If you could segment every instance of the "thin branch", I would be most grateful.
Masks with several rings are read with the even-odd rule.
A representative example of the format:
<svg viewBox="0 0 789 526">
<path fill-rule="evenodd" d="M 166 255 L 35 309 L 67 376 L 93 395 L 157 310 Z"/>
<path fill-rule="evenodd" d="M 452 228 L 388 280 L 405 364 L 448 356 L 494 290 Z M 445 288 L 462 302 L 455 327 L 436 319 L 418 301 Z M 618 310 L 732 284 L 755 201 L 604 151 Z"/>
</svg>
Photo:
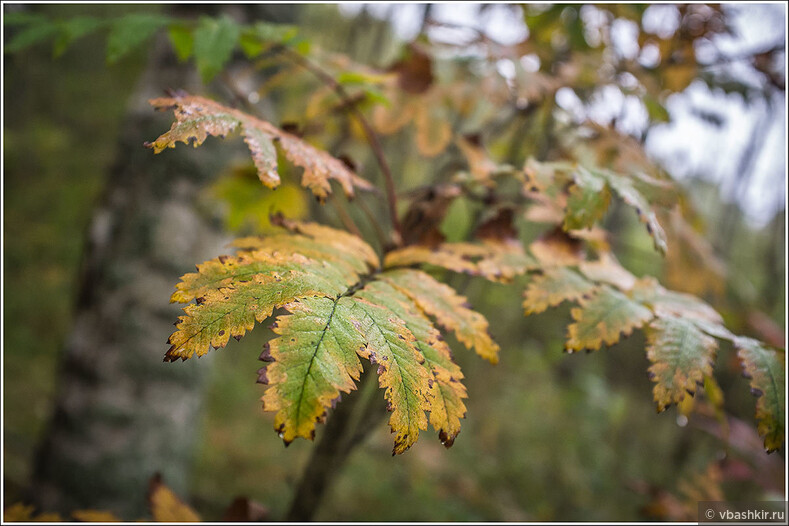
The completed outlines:
<svg viewBox="0 0 789 526">
<path fill-rule="evenodd" d="M 339 201 L 335 194 L 331 194 L 330 200 L 346 230 L 363 239 L 364 237 L 356 224 L 343 205 Z"/>
<path fill-rule="evenodd" d="M 360 196 L 355 202 L 363 212 L 372 225 L 380 242 L 382 250 L 386 250 L 387 246 L 389 243 L 388 238 L 374 215 L 363 199 Z"/>
<path fill-rule="evenodd" d="M 393 175 L 384 155 L 383 150 L 377 135 L 363 114 L 355 104 L 349 104 L 349 111 L 360 123 L 378 164 L 384 176 L 390 217 L 393 228 L 397 235 L 396 244 L 400 244 L 402 237 L 402 231 L 397 212 L 397 199 Z M 299 54 L 283 46 L 280 51 L 312 73 L 325 84 L 335 91 L 342 100 L 347 103 L 353 100 L 343 86 L 337 82 L 333 76 L 320 67 Z"/>
</svg>

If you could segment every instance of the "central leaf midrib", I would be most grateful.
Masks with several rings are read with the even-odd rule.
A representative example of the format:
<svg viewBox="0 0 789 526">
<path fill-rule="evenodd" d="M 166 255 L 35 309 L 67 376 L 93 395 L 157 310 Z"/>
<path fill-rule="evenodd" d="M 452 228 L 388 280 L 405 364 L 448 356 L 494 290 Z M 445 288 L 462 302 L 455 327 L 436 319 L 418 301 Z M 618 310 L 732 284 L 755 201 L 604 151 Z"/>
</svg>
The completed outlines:
<svg viewBox="0 0 789 526">
<path fill-rule="evenodd" d="M 313 352 L 305 374 L 304 379 L 301 383 L 300 391 L 296 409 L 296 421 L 300 422 L 302 403 L 307 382 L 311 374 L 311 370 L 323 341 L 327 333 L 335 312 L 338 303 L 341 297 L 339 297 L 333 300 L 332 309 L 328 317 L 326 324 L 321 332 L 321 334 Z"/>
</svg>

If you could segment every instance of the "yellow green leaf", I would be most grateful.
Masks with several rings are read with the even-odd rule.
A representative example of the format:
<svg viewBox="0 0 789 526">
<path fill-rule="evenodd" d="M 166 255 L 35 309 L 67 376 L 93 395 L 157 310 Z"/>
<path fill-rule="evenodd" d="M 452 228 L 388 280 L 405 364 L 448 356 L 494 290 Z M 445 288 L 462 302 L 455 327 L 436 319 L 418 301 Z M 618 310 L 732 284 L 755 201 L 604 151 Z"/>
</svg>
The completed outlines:
<svg viewBox="0 0 789 526">
<path fill-rule="evenodd" d="M 525 290 L 523 306 L 527 315 L 543 312 L 549 307 L 557 306 L 564 301 L 574 301 L 595 290 L 596 286 L 574 271 L 566 267 L 547 268 L 542 275 L 534 277 Z"/>
<path fill-rule="evenodd" d="M 359 354 L 378 365 L 379 385 L 384 388 L 387 407 L 392 413 L 388 423 L 395 434 L 393 454 L 403 453 L 415 443 L 420 431 L 427 429 L 427 418 L 424 412 L 430 410 L 432 394 L 430 384 L 432 380 L 430 372 L 424 365 L 425 357 L 417 347 L 415 337 L 405 326 L 405 322 L 387 309 L 360 298 L 343 298 L 343 302 L 351 304 L 351 320 L 366 340 L 366 346 L 359 350 Z"/>
<path fill-rule="evenodd" d="M 407 269 L 384 272 L 379 278 L 392 284 L 414 301 L 418 307 L 428 315 L 435 317 L 438 323 L 445 328 L 455 332 L 457 339 L 469 349 L 473 348 L 479 356 L 493 363 L 497 363 L 499 347 L 491 338 L 487 320 L 480 314 L 469 308 L 465 297 L 458 294 L 450 287 L 441 283 L 422 271 Z"/>
<path fill-rule="evenodd" d="M 710 324 L 722 324 L 723 320 L 719 313 L 706 303 L 695 296 L 665 289 L 653 277 L 646 277 L 637 281 L 633 288 L 633 298 L 648 306 L 660 317 L 678 317 L 706 322 Z"/>
<path fill-rule="evenodd" d="M 672 404 L 678 404 L 688 395 L 694 396 L 698 385 L 703 383 L 705 376 L 712 376 L 714 361 L 718 345 L 716 340 L 701 331 L 690 320 L 674 317 L 662 317 L 652 321 L 646 330 L 647 340 L 647 356 L 652 364 L 648 370 L 649 377 L 656 383 L 653 392 L 659 413 Z"/>
<path fill-rule="evenodd" d="M 569 191 L 563 226 L 565 230 L 571 230 L 585 228 L 590 228 L 606 214 L 610 201 L 610 192 L 605 180 L 595 175 L 582 167 L 578 167 L 573 174 L 574 181 Z"/>
<path fill-rule="evenodd" d="M 321 297 L 302 298 L 285 306 L 291 314 L 278 317 L 273 331 L 280 336 L 268 342 L 268 354 L 273 362 L 260 372 L 262 382 L 270 385 L 262 400 L 266 411 L 277 411 L 274 427 L 287 444 L 299 436 L 309 439 L 314 437 L 315 423 L 323 421 L 326 411 L 339 399 L 341 391 L 347 393 L 356 388 L 355 383 L 363 370 L 356 353 L 367 342 L 351 323 L 351 305 L 346 301 Z"/>
<path fill-rule="evenodd" d="M 783 353 L 768 348 L 760 342 L 750 338 L 740 337 L 733 340 L 738 356 L 742 360 L 743 374 L 750 379 L 751 392 L 757 397 L 756 410 L 757 428 L 759 433 L 764 439 L 764 445 L 768 453 L 780 449 L 783 445 L 785 437 L 785 358 Z"/>
<path fill-rule="evenodd" d="M 430 392 L 429 401 L 430 423 L 437 432 L 444 447 L 451 447 L 461 427 L 460 420 L 465 417 L 466 409 L 462 399 L 467 397 L 465 386 L 461 382 L 463 375 L 459 368 L 452 360 L 451 352 L 438 331 L 407 295 L 401 290 L 386 282 L 376 281 L 367 285 L 355 296 L 387 308 L 405 322 L 405 327 L 415 336 L 415 342 L 425 359 L 425 365 L 432 375 L 432 380 L 428 382 Z"/>
<path fill-rule="evenodd" d="M 571 314 L 575 322 L 568 327 L 568 338 L 565 346 L 568 352 L 579 351 L 584 349 L 593 350 L 599 349 L 603 343 L 611 345 L 617 342 L 623 334 L 627 336 L 632 333 L 633 329 L 639 328 L 653 317 L 652 312 L 648 309 L 624 294 L 607 286 L 601 286 L 589 299 L 581 298 L 579 307 L 572 309 Z"/>
<path fill-rule="evenodd" d="M 258 248 L 242 252 L 236 256 L 223 256 L 198 265 L 197 272 L 184 275 L 170 301 L 186 302 L 197 301 L 186 306 L 169 341 L 172 345 L 164 360 L 187 359 L 195 353 L 200 357 L 212 347 L 217 348 L 225 346 L 231 336 L 239 339 L 256 324 L 269 317 L 274 309 L 305 296 L 323 296 L 335 299 L 361 280 L 362 274 L 378 261 L 374 251 L 361 240 L 347 233 L 318 225 L 291 223 L 291 227 L 296 233 L 271 236 L 271 244 L 263 237 Z M 343 244 L 345 250 L 339 250 L 337 243 Z"/>
</svg>

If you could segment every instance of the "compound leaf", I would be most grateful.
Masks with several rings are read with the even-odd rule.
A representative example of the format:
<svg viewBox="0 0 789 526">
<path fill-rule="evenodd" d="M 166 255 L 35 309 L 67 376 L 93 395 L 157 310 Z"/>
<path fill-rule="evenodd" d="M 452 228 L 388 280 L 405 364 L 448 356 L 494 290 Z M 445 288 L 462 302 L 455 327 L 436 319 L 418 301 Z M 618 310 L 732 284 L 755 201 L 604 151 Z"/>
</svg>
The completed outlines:
<svg viewBox="0 0 789 526">
<path fill-rule="evenodd" d="M 607 286 L 601 286 L 589 299 L 581 298 L 580 307 L 572 309 L 571 314 L 575 322 L 568 327 L 568 338 L 565 345 L 568 352 L 579 351 L 584 349 L 593 350 L 599 349 L 603 343 L 611 345 L 617 342 L 622 334 L 629 335 L 634 329 L 639 328 L 653 317 L 652 312 L 648 309 L 624 294 Z"/>
<path fill-rule="evenodd" d="M 734 340 L 734 344 L 743 367 L 743 374 L 750 379 L 751 392 L 758 398 L 756 405 L 757 430 L 764 439 L 764 445 L 767 451 L 771 452 L 781 448 L 785 438 L 785 360 L 783 354 L 777 352 L 766 347 L 759 341 L 743 337 L 739 337 Z"/>
<path fill-rule="evenodd" d="M 715 356 L 718 346 L 717 341 L 703 332 L 692 322 L 682 318 L 672 317 L 662 317 L 652 321 L 647 330 L 647 356 L 652 364 L 647 371 L 650 377 L 656 384 L 652 392 L 660 413 L 670 405 L 679 403 L 685 399 L 686 395 L 694 395 L 698 384 L 702 384 L 705 377 L 712 375 Z"/>
<path fill-rule="evenodd" d="M 174 97 L 153 99 L 149 102 L 158 110 L 174 109 L 176 119 L 170 130 L 148 145 L 157 154 L 180 141 L 188 144 L 191 140 L 195 146 L 202 144 L 209 135 L 224 137 L 239 126 L 251 152 L 261 180 L 268 187 L 275 188 L 280 183 L 275 155 L 271 146 L 273 142 L 279 144 L 288 159 L 293 163 L 304 168 L 301 185 L 310 189 L 320 199 L 324 199 L 331 191 L 330 180 L 338 181 L 349 197 L 354 195 L 354 188 L 371 189 L 371 185 L 348 169 L 343 162 L 314 147 L 297 137 L 281 130 L 269 123 L 202 97 L 183 94 Z"/>
<path fill-rule="evenodd" d="M 173 332 L 165 362 L 203 355 L 212 347 L 224 347 L 232 336 L 238 339 L 281 307 L 289 313 L 278 317 L 273 327 L 277 337 L 269 342 L 260 359 L 272 363 L 259 372 L 259 382 L 270 385 L 263 398 L 265 410 L 276 412 L 274 427 L 287 444 L 297 437 L 313 438 L 316 426 L 342 394 L 354 390 L 362 372 L 360 356 L 378 366 L 377 371 L 391 417 L 389 423 L 395 435 L 394 454 L 405 452 L 431 423 L 445 447 L 451 446 L 460 430 L 460 421 L 466 416 L 464 377 L 430 316 L 434 316 L 440 324 L 456 332 L 463 343 L 491 361 L 496 362 L 498 347 L 487 332 L 487 320 L 468 308 L 463 297 L 419 270 L 401 269 L 381 272 L 379 259 L 371 247 L 354 235 L 317 224 L 293 222 L 279 218 L 274 222 L 287 230 L 267 236 L 237 239 L 238 254 L 213 259 L 198 265 L 197 272 L 184 275 L 170 300 L 188 303 Z"/>
</svg>

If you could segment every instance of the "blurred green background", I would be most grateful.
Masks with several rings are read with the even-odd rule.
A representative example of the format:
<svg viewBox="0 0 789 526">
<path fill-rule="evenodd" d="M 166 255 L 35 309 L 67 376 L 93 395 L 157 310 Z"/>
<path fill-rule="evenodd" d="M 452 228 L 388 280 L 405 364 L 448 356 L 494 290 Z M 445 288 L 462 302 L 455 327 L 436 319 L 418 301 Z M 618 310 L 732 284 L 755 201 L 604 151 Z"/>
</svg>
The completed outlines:
<svg viewBox="0 0 789 526">
<path fill-rule="evenodd" d="M 528 318 L 522 316 L 520 290 L 450 275 L 447 279 L 491 320 L 493 334 L 502 347 L 501 364 L 491 367 L 449 340 L 466 378 L 468 415 L 455 445 L 447 451 L 428 433 L 406 454 L 392 458 L 389 429 L 382 423 L 370 439 L 357 449 L 337 478 L 316 518 L 322 520 L 417 521 L 426 520 L 482 521 L 633 520 L 652 518 L 647 507 L 662 490 L 682 494 L 681 486 L 727 455 L 754 467 L 752 456 L 727 448 L 725 443 L 678 417 L 676 409 L 655 415 L 641 333 L 594 354 L 568 356 L 561 352 L 570 309 L 562 308 Z M 3 467 L 6 505 L 22 499 L 30 477 L 36 446 L 45 431 L 55 393 L 58 354 L 70 329 L 85 231 L 116 151 L 117 136 L 131 95 L 147 58 L 142 49 L 112 67 L 105 64 L 103 36 L 93 35 L 77 42 L 61 57 L 53 61 L 50 47 L 43 44 L 4 58 L 4 337 L 3 342 L 4 436 Z M 299 439 L 286 450 L 272 429 L 272 414 L 261 411 L 259 400 L 264 387 L 254 383 L 260 348 L 270 335 L 262 326 L 247 338 L 201 359 L 215 364 L 201 423 L 189 493 L 181 496 L 207 519 L 218 518 L 233 498 L 242 494 L 270 508 L 272 517 L 282 516 L 313 444 Z M 725 214 L 734 225 L 718 250 L 729 266 L 725 292 L 714 301 L 734 331 L 757 335 L 747 319 L 758 311 L 784 331 L 784 212 L 756 231 L 744 219 L 738 208 L 722 204 L 716 186 L 693 179 L 687 185 L 713 240 Z M 318 45 L 379 66 L 389 63 L 400 46 L 385 23 L 364 12 L 348 18 L 331 5 L 304 5 L 298 23 L 303 35 Z M 753 400 L 737 370 L 731 349 L 722 348 L 716 373 L 726 396 L 726 411 L 752 425 Z M 626 222 L 620 229 L 622 263 L 637 273 L 662 273 L 660 261 L 651 254 L 638 225 Z M 53 5 L 39 8 L 53 15 L 114 15 L 150 6 L 86 6 Z M 726 479 L 723 488 L 735 500 L 761 499 L 770 493 L 753 478 Z M 436 166 L 413 154 L 395 162 L 411 187 L 426 179 Z M 304 110 L 292 95 L 279 110 L 283 120 Z M 332 214 L 293 197 L 294 205 L 335 223 Z M 395 136 L 385 143 L 389 153 L 400 152 L 404 143 Z M 364 41 L 384 40 L 375 57 Z M 234 229 L 252 228 L 237 217 L 227 222 Z M 463 210 L 453 210 L 452 224 L 463 224 Z M 769 460 L 779 466 L 783 460 L 776 454 Z"/>
</svg>

